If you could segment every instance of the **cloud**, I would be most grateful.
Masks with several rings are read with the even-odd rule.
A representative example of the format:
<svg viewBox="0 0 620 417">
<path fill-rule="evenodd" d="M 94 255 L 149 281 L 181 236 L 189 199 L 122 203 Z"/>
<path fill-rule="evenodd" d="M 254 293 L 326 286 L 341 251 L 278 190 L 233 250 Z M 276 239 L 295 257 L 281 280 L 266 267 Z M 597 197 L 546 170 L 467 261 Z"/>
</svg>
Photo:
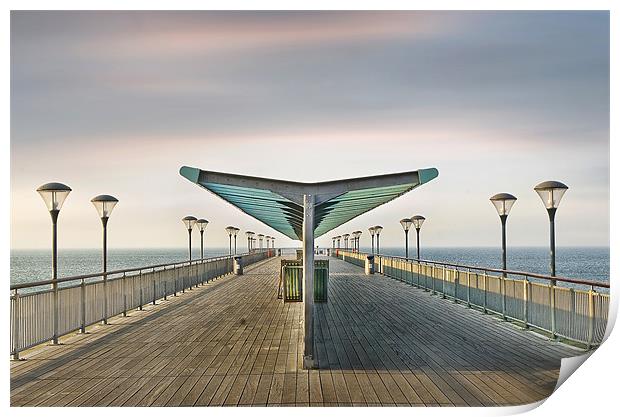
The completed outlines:
<svg viewBox="0 0 620 417">
<path fill-rule="evenodd" d="M 11 126 L 13 218 L 14 230 L 24 230 L 30 220 L 31 189 L 54 176 L 96 194 L 121 192 L 152 207 L 162 204 L 166 210 L 158 219 L 175 218 L 194 204 L 213 203 L 178 178 L 178 166 L 185 164 L 226 171 L 302 180 L 325 179 L 438 166 L 442 179 L 427 194 L 443 204 L 442 193 L 468 198 L 459 179 L 468 173 L 478 203 L 500 188 L 517 188 L 557 175 L 583 190 L 595 190 L 588 197 L 599 210 L 595 236 L 606 242 L 608 234 L 609 106 L 609 13 L 600 12 L 259 12 L 11 12 Z M 322 164 L 299 167 L 299 158 L 320 158 Z M 158 186 L 164 185 L 167 197 L 156 199 Z M 454 233 L 466 235 L 467 225 L 458 225 Z M 471 222 L 484 222 L 485 216 L 476 214 Z M 49 167 L 48 158 L 56 154 L 56 165 Z"/>
</svg>

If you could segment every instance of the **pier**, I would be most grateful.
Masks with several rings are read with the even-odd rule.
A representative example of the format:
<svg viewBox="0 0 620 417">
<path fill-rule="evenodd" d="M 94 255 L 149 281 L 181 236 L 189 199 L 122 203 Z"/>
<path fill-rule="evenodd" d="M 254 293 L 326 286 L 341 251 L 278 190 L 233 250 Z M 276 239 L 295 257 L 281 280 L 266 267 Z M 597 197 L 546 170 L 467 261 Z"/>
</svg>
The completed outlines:
<svg viewBox="0 0 620 417">
<path fill-rule="evenodd" d="M 277 300 L 278 277 L 281 257 L 269 257 L 246 266 L 244 275 L 235 275 L 230 271 L 177 294 L 109 318 L 108 325 L 92 325 L 86 334 L 70 333 L 60 339 L 61 345 L 44 345 L 22 352 L 23 360 L 11 362 L 11 406 L 129 406 L 284 405 L 288 406 L 385 405 L 446 406 L 518 405 L 541 400 L 553 391 L 558 376 L 561 358 L 578 355 L 583 351 L 523 329 L 492 314 L 488 314 L 431 294 L 423 289 L 382 274 L 365 275 L 362 267 L 330 256 L 329 303 L 315 303 L 314 335 L 315 368 L 303 368 L 304 314 L 303 303 Z"/>
</svg>

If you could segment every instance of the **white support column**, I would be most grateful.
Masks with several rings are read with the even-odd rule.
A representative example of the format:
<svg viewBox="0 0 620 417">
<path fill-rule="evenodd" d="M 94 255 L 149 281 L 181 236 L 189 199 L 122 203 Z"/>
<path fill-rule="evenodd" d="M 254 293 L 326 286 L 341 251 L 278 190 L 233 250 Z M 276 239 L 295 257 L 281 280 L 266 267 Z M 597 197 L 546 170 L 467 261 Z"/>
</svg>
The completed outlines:
<svg viewBox="0 0 620 417">
<path fill-rule="evenodd" d="M 314 296 L 314 211 L 315 196 L 311 194 L 304 194 L 303 199 L 304 216 L 303 219 L 303 290 L 304 312 L 304 357 L 303 364 L 305 369 L 310 369 L 314 367 L 314 330 L 313 326 Z"/>
</svg>

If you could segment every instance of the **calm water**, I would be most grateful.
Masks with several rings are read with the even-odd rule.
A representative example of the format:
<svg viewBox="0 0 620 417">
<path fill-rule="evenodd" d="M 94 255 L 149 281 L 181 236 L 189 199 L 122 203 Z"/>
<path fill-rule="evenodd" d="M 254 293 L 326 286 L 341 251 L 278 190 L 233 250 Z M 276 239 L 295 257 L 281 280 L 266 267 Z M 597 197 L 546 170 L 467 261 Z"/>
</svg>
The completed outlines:
<svg viewBox="0 0 620 417">
<path fill-rule="evenodd" d="M 609 248 L 597 247 L 580 248 L 576 247 L 562 247 L 557 250 L 556 259 L 557 275 L 575 278 L 609 282 Z M 181 261 L 187 259 L 187 251 L 183 249 L 130 249 L 128 250 L 110 250 L 108 254 L 108 270 L 115 270 Z M 46 250 L 12 250 L 11 255 L 11 265 L 10 278 L 11 284 L 49 279 L 51 267 L 51 253 Z M 426 248 L 420 253 L 423 259 L 442 261 L 495 268 L 501 268 L 501 250 L 494 248 Z M 101 255 L 99 250 L 64 250 L 59 252 L 58 263 L 59 276 L 71 276 L 99 272 L 101 268 Z M 548 262 L 548 249 L 542 248 L 522 247 L 524 248 L 510 248 L 508 254 L 508 269 L 547 274 L 549 270 Z M 205 249 L 205 257 L 219 256 L 228 254 L 228 248 Z M 404 256 L 404 248 L 382 248 L 382 253 L 393 255 Z M 193 255 L 197 259 L 199 255 L 197 250 Z M 371 248 L 362 248 L 363 252 Z M 414 247 L 409 254 L 413 255 Z"/>
<path fill-rule="evenodd" d="M 571 278 L 609 282 L 609 247 L 561 247 L 556 249 L 556 275 Z M 501 269 L 501 248 L 479 247 L 477 248 L 422 248 L 420 255 L 422 259 Z M 514 247 L 507 250 L 507 269 L 512 270 L 545 274 L 549 274 L 549 249 L 541 247 Z M 382 253 L 398 256 L 405 256 L 404 248 L 381 248 Z M 414 256 L 415 246 L 410 249 L 410 257 Z"/>
</svg>

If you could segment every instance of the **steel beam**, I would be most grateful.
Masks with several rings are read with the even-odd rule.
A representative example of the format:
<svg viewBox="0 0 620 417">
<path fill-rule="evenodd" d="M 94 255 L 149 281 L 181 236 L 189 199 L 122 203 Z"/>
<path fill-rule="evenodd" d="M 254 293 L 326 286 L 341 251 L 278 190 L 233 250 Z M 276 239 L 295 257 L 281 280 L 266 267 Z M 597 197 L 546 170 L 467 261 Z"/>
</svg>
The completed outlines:
<svg viewBox="0 0 620 417">
<path fill-rule="evenodd" d="M 304 312 L 304 356 L 303 363 L 305 369 L 310 369 L 314 367 L 314 326 L 313 322 L 314 304 L 314 220 L 315 195 L 310 194 L 303 195 L 304 205 L 303 238 L 303 290 Z"/>
</svg>

